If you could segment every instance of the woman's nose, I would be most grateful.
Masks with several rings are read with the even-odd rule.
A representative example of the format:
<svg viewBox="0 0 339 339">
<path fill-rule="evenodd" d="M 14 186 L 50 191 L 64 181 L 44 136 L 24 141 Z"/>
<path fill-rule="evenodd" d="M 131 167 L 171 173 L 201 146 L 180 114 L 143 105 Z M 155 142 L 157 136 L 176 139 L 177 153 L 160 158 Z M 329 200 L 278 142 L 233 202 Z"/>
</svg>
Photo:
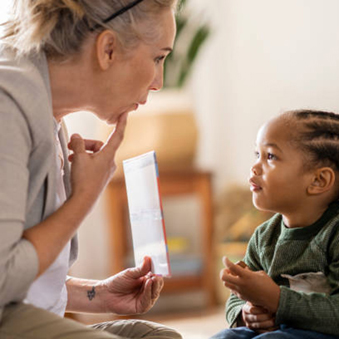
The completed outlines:
<svg viewBox="0 0 339 339">
<path fill-rule="evenodd" d="M 156 74 L 152 83 L 150 87 L 150 90 L 154 91 L 158 91 L 158 90 L 162 89 L 163 85 L 163 70 L 162 70 Z"/>
</svg>

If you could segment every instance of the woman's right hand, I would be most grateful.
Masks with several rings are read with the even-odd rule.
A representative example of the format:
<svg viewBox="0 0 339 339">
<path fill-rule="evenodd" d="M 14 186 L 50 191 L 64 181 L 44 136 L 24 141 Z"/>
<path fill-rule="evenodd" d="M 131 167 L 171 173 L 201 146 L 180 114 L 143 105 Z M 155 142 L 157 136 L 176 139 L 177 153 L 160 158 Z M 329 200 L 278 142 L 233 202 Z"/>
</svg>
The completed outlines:
<svg viewBox="0 0 339 339">
<path fill-rule="evenodd" d="M 254 306 L 251 302 L 246 302 L 242 309 L 242 318 L 244 322 L 246 327 L 253 330 L 258 333 L 263 333 L 273 331 L 277 329 L 275 325 L 275 315 L 271 313 L 263 307 L 259 306 Z"/>
<path fill-rule="evenodd" d="M 120 116 L 115 129 L 104 144 L 100 141 L 86 140 L 82 139 L 78 134 L 73 135 L 68 146 L 72 153 L 69 158 L 71 162 L 71 175 L 72 197 L 80 197 L 84 202 L 88 203 L 90 208 L 111 179 L 116 169 L 115 156 L 117 150 L 122 142 L 127 121 L 127 113 Z"/>
<path fill-rule="evenodd" d="M 115 130 L 109 137 L 106 144 L 96 141 L 83 140 L 79 135 L 72 136 L 69 146 L 73 153 L 70 157 L 70 161 L 72 162 L 71 175 L 72 195 L 61 207 L 40 223 L 24 231 L 23 236 L 26 240 L 30 241 L 36 250 L 39 262 L 37 276 L 41 275 L 54 261 L 66 244 L 74 235 L 80 225 L 111 178 L 116 168 L 114 160 L 115 154 L 123 139 L 127 118 L 127 114 L 123 114 L 119 119 Z"/>
</svg>

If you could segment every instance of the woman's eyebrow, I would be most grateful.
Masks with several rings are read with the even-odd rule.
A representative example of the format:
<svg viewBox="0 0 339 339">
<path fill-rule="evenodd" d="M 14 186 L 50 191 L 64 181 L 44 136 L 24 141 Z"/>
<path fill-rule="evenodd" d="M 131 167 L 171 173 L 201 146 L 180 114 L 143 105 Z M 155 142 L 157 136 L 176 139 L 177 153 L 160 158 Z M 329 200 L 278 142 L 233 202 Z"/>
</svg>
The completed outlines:
<svg viewBox="0 0 339 339">
<path fill-rule="evenodd" d="M 169 47 L 165 47 L 160 50 L 171 52 L 173 51 L 173 48 Z"/>
</svg>

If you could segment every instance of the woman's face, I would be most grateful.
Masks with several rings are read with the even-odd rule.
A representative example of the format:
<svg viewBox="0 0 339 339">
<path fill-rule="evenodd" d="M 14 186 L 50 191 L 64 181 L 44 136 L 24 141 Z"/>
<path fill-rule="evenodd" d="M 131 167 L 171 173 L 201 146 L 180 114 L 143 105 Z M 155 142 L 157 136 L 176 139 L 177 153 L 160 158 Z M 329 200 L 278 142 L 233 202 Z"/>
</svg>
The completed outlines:
<svg viewBox="0 0 339 339">
<path fill-rule="evenodd" d="M 164 11 L 159 16 L 161 33 L 158 39 L 152 44 L 147 44 L 141 41 L 133 50 L 126 52 L 121 52 L 116 58 L 114 66 L 104 74 L 104 80 L 100 83 L 99 88 L 95 89 L 96 95 L 96 116 L 110 124 L 116 123 L 118 117 L 124 113 L 136 110 L 140 104 L 146 104 L 149 91 L 153 91 L 160 90 L 163 85 L 163 70 L 165 58 L 172 50 L 176 31 L 175 20 L 173 11 L 169 9 Z"/>
</svg>

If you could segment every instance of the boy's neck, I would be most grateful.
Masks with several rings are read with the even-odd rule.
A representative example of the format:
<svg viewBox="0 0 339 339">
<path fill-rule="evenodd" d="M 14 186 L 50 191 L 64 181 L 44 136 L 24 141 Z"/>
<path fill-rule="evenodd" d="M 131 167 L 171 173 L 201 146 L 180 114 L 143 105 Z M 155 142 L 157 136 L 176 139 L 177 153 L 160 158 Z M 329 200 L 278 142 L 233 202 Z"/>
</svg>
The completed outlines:
<svg viewBox="0 0 339 339">
<path fill-rule="evenodd" d="M 326 206 L 318 206 L 318 208 L 310 208 L 310 206 L 308 206 L 307 211 L 296 211 L 289 214 L 282 214 L 284 223 L 286 227 L 290 228 L 305 227 L 309 226 L 313 224 L 318 220 L 319 220 L 328 207 L 328 205 L 324 205 Z"/>
</svg>

